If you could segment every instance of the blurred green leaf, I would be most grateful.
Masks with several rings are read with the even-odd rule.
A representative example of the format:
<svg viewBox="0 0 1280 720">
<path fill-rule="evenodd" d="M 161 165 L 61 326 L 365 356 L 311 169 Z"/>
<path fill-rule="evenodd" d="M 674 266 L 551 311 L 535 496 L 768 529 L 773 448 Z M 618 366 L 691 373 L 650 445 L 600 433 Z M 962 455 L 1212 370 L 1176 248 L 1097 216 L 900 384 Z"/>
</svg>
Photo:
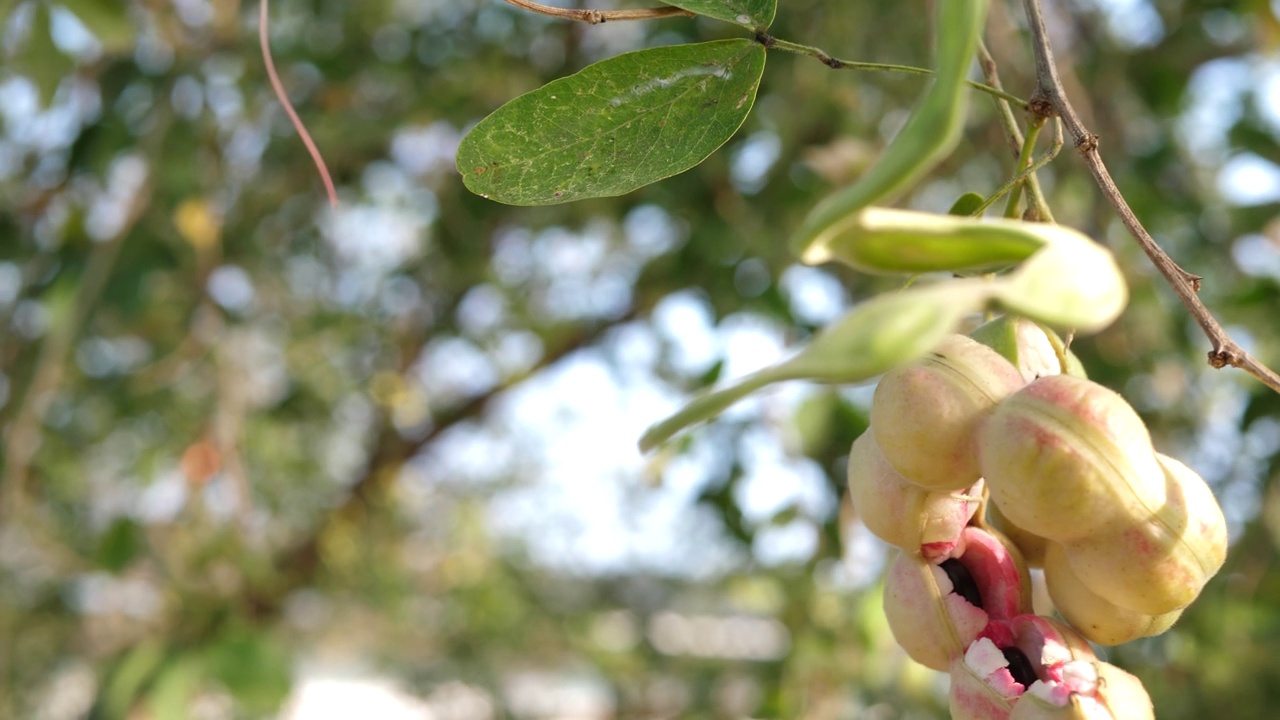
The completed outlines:
<svg viewBox="0 0 1280 720">
<path fill-rule="evenodd" d="M 606 60 L 512 100 L 481 121 L 463 140 L 457 155 L 457 166 L 468 188 L 483 197 L 513 205 L 545 205 L 588 198 L 619 195 L 684 171 L 700 163 L 734 134 L 751 109 L 764 67 L 765 49 L 755 42 L 740 39 L 642 50 Z"/>
<path fill-rule="evenodd" d="M 102 44 L 105 51 L 111 53 L 122 52 L 132 47 L 135 39 L 135 30 L 129 19 L 127 3 L 100 2 L 102 0 L 59 0 L 59 4 L 71 11 Z"/>
<path fill-rule="evenodd" d="M 188 720 L 191 701 L 199 690 L 204 676 L 202 665 L 197 657 L 190 655 L 183 655 L 165 666 L 159 673 L 148 697 L 148 705 L 151 712 L 151 720 Z"/>
<path fill-rule="evenodd" d="M 706 16 L 742 25 L 759 30 L 767 29 L 772 23 L 776 12 L 777 0 L 663 0 L 667 4 L 685 9 Z"/>
<path fill-rule="evenodd" d="M 126 652 L 111 672 L 100 695 L 99 702 L 91 716 L 94 720 L 124 720 L 145 689 L 154 681 L 157 672 L 164 662 L 167 652 L 166 646 L 158 640 L 149 640 L 141 643 Z"/>
<path fill-rule="evenodd" d="M 210 675 L 224 685 L 247 712 L 261 714 L 275 711 L 287 696 L 291 685 L 291 659 L 287 649 L 270 633 L 248 628 L 234 628 L 226 631 L 225 635 L 207 651 L 205 659 Z"/>
<path fill-rule="evenodd" d="M 24 41 L 10 65 L 12 69 L 30 78 L 36 85 L 43 105 L 48 106 L 62 81 L 74 68 L 73 60 L 58 49 L 52 40 L 51 23 L 51 10 L 45 2 L 35 3 L 31 25 Z"/>
<path fill-rule="evenodd" d="M 141 529 L 133 520 L 126 518 L 117 518 L 100 537 L 97 552 L 97 562 L 110 572 L 117 573 L 127 567 L 137 555 L 141 546 Z"/>
</svg>

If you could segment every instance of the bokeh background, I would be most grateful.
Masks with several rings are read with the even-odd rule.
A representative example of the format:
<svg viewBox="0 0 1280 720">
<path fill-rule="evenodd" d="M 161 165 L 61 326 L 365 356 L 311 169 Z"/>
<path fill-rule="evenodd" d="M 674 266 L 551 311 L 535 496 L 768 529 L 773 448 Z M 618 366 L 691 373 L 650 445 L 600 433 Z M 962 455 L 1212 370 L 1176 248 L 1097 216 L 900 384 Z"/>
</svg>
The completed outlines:
<svg viewBox="0 0 1280 720">
<path fill-rule="evenodd" d="M 699 389 L 772 363 L 845 308 L 893 283 L 795 262 L 784 241 L 814 201 L 874 158 L 924 87 L 919 77 L 832 71 L 809 58 L 772 52 L 755 110 L 735 138 L 699 168 L 624 197 L 537 209 L 506 208 L 466 193 L 452 165 L 465 129 L 506 100 L 597 60 L 635 48 L 740 35 L 731 25 L 681 19 L 584 27 L 524 13 L 495 0 L 274 0 L 270 35 L 285 84 L 337 177 L 342 205 L 329 209 L 313 167 L 270 90 L 256 44 L 257 5 L 236 0 L 0 0 L 0 717 L 44 720 L 636 718 L 945 718 L 946 678 L 908 663 L 884 627 L 878 586 L 885 550 L 840 509 L 846 448 L 865 425 L 870 389 L 788 385 L 760 395 L 650 457 L 637 453 L 638 434 Z M 1067 84 L 1133 207 L 1177 261 L 1205 278 L 1202 296 L 1240 342 L 1280 366 L 1280 8 L 1263 0 L 1057 0 L 1047 4 Z M 1115 248 L 1133 285 L 1133 305 L 1113 328 L 1075 344 L 1094 378 L 1124 393 L 1148 420 L 1159 447 L 1204 473 L 1227 510 L 1233 541 L 1227 566 L 1172 632 L 1107 652 L 1146 681 L 1161 718 L 1274 718 L 1280 699 L 1280 462 L 1280 398 L 1241 373 L 1207 368 L 1207 343 L 1123 232 L 1069 149 L 1041 177 L 1058 218 Z M 773 33 L 849 59 L 929 65 L 928 2 L 782 1 Z M 960 193 L 998 188 L 1012 165 L 991 101 L 976 94 L 961 149 L 904 204 L 944 211 Z M 1030 95 L 1032 67 L 1018 3 L 995 1 L 987 39 L 1011 93 Z"/>
</svg>

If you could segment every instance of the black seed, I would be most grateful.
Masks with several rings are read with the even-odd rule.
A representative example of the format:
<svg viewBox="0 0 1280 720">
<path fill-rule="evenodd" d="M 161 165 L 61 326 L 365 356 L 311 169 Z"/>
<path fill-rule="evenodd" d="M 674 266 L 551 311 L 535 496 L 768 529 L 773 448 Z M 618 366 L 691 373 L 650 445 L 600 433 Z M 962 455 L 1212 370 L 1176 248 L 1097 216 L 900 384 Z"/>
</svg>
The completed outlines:
<svg viewBox="0 0 1280 720">
<path fill-rule="evenodd" d="M 974 606 L 979 608 L 983 608 L 981 594 L 977 584 L 970 572 L 957 559 L 946 559 L 939 565 L 947 575 L 953 586 L 953 591 Z"/>
<path fill-rule="evenodd" d="M 1002 653 L 1009 664 L 1008 668 L 1014 680 L 1027 688 L 1038 679 L 1034 666 L 1023 651 L 1015 647 L 1002 648 Z"/>
</svg>

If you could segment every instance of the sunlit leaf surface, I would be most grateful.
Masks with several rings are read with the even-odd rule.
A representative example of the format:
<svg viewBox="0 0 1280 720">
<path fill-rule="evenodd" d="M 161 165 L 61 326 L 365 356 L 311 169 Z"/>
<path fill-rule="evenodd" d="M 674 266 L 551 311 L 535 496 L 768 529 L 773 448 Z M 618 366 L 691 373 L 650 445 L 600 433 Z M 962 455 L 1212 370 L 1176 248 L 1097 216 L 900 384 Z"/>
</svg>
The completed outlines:
<svg viewBox="0 0 1280 720">
<path fill-rule="evenodd" d="M 619 195 L 684 171 L 700 163 L 733 135 L 751 109 L 764 66 L 765 49 L 757 43 L 743 39 L 642 50 L 604 61 L 508 102 L 476 126 L 463 141 L 456 162 L 468 188 L 485 197 L 512 205 L 546 205 L 587 198 Z"/>
</svg>

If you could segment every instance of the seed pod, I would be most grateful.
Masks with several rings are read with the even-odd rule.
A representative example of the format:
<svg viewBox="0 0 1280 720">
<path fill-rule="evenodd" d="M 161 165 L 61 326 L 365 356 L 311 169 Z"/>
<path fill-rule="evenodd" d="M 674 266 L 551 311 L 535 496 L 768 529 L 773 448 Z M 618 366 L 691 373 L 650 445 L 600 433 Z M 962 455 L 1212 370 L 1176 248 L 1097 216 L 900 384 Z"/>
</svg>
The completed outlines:
<svg viewBox="0 0 1280 720">
<path fill-rule="evenodd" d="M 1046 585 L 1055 606 L 1064 619 L 1089 640 L 1102 645 L 1117 645 L 1140 638 L 1161 634 L 1174 624 L 1181 614 L 1181 609 L 1154 615 L 1120 607 L 1104 599 L 1094 592 L 1074 573 L 1065 548 L 1057 543 L 1050 543 L 1046 551 L 1044 568 Z"/>
<path fill-rule="evenodd" d="M 1143 421 L 1119 395 L 1096 383 L 1066 374 L 1037 379 L 1001 403 L 982 426 L 978 445 L 981 471 L 1001 512 L 1018 527 L 1031 528 L 1047 539 L 1068 543 L 1145 521 L 1154 509 L 1165 504 L 1165 480 Z"/>
<path fill-rule="evenodd" d="M 1165 474 L 1165 503 L 1151 511 L 1146 520 L 1093 537 L 1065 544 L 1065 554 L 1075 578 L 1103 601 L 1140 615 L 1163 615 L 1189 605 L 1226 559 L 1226 522 L 1210 488 L 1193 470 L 1170 457 L 1157 454 L 1157 460 Z"/>
<path fill-rule="evenodd" d="M 953 720 L 1005 720 L 1029 690 L 1036 688 L 1056 698 L 1066 698 L 1070 691 L 1072 678 L 1069 668 L 1096 660 L 1086 640 L 1070 629 L 1048 618 L 1027 614 L 1013 618 L 1006 626 L 1007 634 L 1003 637 L 985 635 L 968 646 L 963 656 L 956 659 L 950 668 L 951 680 L 950 706 Z"/>
<path fill-rule="evenodd" d="M 1038 568 L 1043 567 L 1046 548 L 1050 542 L 1044 538 L 1016 525 L 1001 512 L 998 506 L 993 503 L 987 506 L 987 518 L 991 526 L 1000 532 L 1017 547 L 1030 568 Z"/>
<path fill-rule="evenodd" d="M 888 543 L 911 553 L 921 553 L 928 561 L 950 556 L 960 539 L 962 531 L 977 509 L 982 490 L 982 480 L 972 487 L 960 492 L 930 492 L 908 482 L 892 468 L 879 449 L 871 432 L 866 432 L 855 440 L 850 452 L 848 464 L 848 481 L 851 498 L 862 522 L 873 534 Z"/>
<path fill-rule="evenodd" d="M 1110 251 L 1078 233 L 1061 237 L 1036 253 L 996 284 L 997 295 L 1002 305 L 1011 312 L 1057 327 L 1072 328 L 1085 333 L 1096 332 L 1111 324 L 1125 308 L 1128 298 L 1128 291 L 1123 274 Z"/>
<path fill-rule="evenodd" d="M 891 566 L 885 581 L 884 608 L 890 628 L 898 642 L 914 660 L 933 669 L 945 671 L 973 640 L 983 633 L 1004 633 L 1003 624 L 1030 608 L 1029 580 L 1023 563 L 1016 551 L 995 535 L 985 530 L 971 526 L 965 529 L 955 559 L 975 586 L 979 604 L 972 603 L 973 589 L 957 588 L 952 577 L 963 577 L 954 570 L 950 573 L 940 563 L 931 563 L 917 555 L 900 554 Z"/>
<path fill-rule="evenodd" d="M 879 446 L 891 465 L 907 480 L 928 490 L 958 490 L 972 486 L 980 476 L 975 444 L 979 424 L 999 402 L 1021 387 L 1023 381 L 1016 368 L 990 348 L 962 335 L 950 335 L 933 351 L 920 359 L 892 370 L 883 377 L 875 392 L 871 415 L 871 427 Z"/>
<path fill-rule="evenodd" d="M 1011 315 L 1005 315 L 988 322 L 969 333 L 970 337 L 995 350 L 1018 369 L 1026 383 L 1040 377 L 1064 373 L 1067 349 L 1057 336 L 1031 320 Z"/>
<path fill-rule="evenodd" d="M 1103 662 L 1076 661 L 1063 667 L 1064 681 L 1057 689 L 1046 683 L 1032 686 L 1014 705 L 1009 720 L 1154 720 L 1154 710 L 1149 696 L 1139 679 L 1116 666 Z"/>
<path fill-rule="evenodd" d="M 1180 462 L 1160 455 L 1157 459 L 1166 475 L 1165 503 L 1152 509 L 1143 521 L 1066 545 L 1066 554 L 1077 577 L 1092 591 L 1115 605 L 1145 614 L 1158 615 L 1184 607 L 1193 601 L 1207 581 L 1224 563 L 1227 543 L 1225 519 L 1212 493 L 1202 478 Z"/>
</svg>

